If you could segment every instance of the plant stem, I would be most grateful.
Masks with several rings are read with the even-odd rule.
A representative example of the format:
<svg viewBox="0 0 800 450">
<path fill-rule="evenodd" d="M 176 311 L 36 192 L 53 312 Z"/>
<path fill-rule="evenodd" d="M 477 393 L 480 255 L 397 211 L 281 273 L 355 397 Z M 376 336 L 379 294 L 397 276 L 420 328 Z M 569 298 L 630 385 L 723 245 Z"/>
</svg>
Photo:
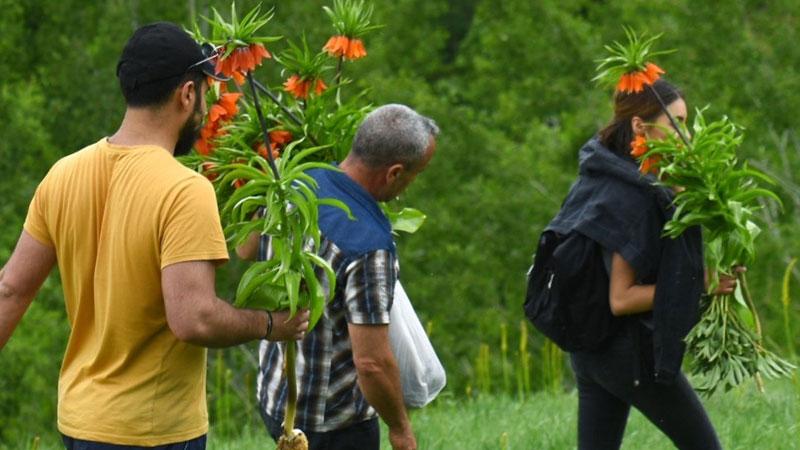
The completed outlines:
<svg viewBox="0 0 800 450">
<path fill-rule="evenodd" d="M 759 340 L 760 345 L 762 337 L 762 332 L 760 320 L 758 315 L 751 295 L 748 286 L 745 274 L 743 272 L 739 272 L 737 275 L 738 280 L 741 286 L 744 299 L 754 318 L 755 327 L 757 336 Z"/>
<path fill-rule="evenodd" d="M 750 310 L 753 317 L 756 330 L 757 339 L 758 339 L 757 343 L 759 347 L 756 351 L 760 353 L 762 346 L 762 332 L 760 320 L 747 284 L 746 276 L 744 272 L 737 273 L 737 278 L 741 286 L 743 296 L 747 305 Z M 765 391 L 764 383 L 760 373 L 757 371 L 754 376 L 759 393 L 764 393 Z"/>
<path fill-rule="evenodd" d="M 286 436 L 292 436 L 296 411 L 297 392 L 295 368 L 296 352 L 296 341 L 287 341 L 286 367 L 288 390 L 288 399 L 286 409 L 284 432 Z M 254 104 L 267 148 L 268 161 L 276 181 L 280 180 L 280 175 L 274 161 L 271 145 L 265 119 L 262 111 L 260 107 L 258 94 L 256 90 L 256 82 L 252 76 L 252 72 L 249 72 L 247 76 L 253 94 Z M 282 210 L 281 221 L 285 230 L 286 210 L 286 202 L 281 197 Z"/>
<path fill-rule="evenodd" d="M 256 82 L 252 76 L 252 72 L 248 72 L 247 76 L 249 85 L 250 85 L 253 97 L 255 107 L 264 138 L 265 145 L 267 149 L 267 158 L 275 179 L 277 182 L 280 178 L 280 176 L 272 154 L 272 147 L 267 127 L 266 121 L 263 115 L 263 111 L 261 109 L 258 94 L 256 90 Z"/>
<path fill-rule="evenodd" d="M 286 343 L 286 364 L 285 368 L 286 372 L 288 388 L 288 394 L 284 424 L 284 435 L 289 436 L 293 435 L 297 403 L 297 392 L 295 366 L 296 358 L 296 341 L 291 340 Z"/>
<path fill-rule="evenodd" d="M 666 104 L 658 93 L 654 88 L 652 84 L 648 84 L 647 86 L 654 95 L 662 108 L 662 109 L 667 116 L 672 126 L 676 131 L 687 148 L 691 145 L 687 137 L 683 132 L 682 129 L 678 124 L 676 120 L 673 116 L 669 111 Z"/>
<path fill-rule="evenodd" d="M 336 89 L 336 99 L 337 107 L 341 107 L 340 91 L 343 61 L 344 57 L 341 54 L 338 59 L 335 79 Z"/>
<path fill-rule="evenodd" d="M 255 87 L 270 98 L 270 100 L 278 106 L 294 123 L 302 128 L 304 123 L 284 105 L 280 101 L 268 88 L 253 78 L 248 73 L 248 78 Z M 316 139 L 310 134 L 306 133 L 306 135 L 314 146 L 318 146 L 319 145 Z"/>
</svg>

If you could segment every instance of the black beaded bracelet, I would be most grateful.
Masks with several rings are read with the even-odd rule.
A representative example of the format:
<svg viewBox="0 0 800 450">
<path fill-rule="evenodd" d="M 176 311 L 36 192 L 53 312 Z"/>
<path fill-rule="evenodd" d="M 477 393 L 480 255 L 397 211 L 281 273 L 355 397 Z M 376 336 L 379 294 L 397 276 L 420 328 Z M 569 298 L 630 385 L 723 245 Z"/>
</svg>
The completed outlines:
<svg viewBox="0 0 800 450">
<path fill-rule="evenodd" d="M 266 333 L 262 339 L 267 340 L 271 334 L 273 327 L 273 318 L 270 311 L 265 311 L 268 315 L 268 320 L 267 329 Z"/>
</svg>

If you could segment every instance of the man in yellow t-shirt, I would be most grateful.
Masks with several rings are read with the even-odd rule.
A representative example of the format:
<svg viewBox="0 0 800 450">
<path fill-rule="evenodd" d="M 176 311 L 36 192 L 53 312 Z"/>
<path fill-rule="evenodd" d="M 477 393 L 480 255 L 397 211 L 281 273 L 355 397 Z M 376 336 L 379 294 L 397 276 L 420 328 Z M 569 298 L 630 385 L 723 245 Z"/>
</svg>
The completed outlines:
<svg viewBox="0 0 800 450">
<path fill-rule="evenodd" d="M 215 296 L 214 268 L 229 258 L 212 186 L 205 178 L 182 166 L 173 157 L 188 152 L 196 138 L 203 117 L 206 75 L 214 75 L 213 65 L 194 40 L 174 24 L 158 23 L 138 28 L 125 47 L 116 70 L 128 110 L 117 133 L 56 162 L 36 190 L 16 249 L 0 274 L 0 350 L 4 346 L 52 267 L 58 262 L 71 330 L 59 378 L 58 428 L 68 449 L 110 449 L 131 446 L 190 449 L 204 449 L 208 424 L 205 393 L 206 347 L 226 347 L 257 339 L 284 340 L 301 338 L 307 327 L 307 310 L 288 320 L 287 314 L 234 308 Z"/>
</svg>

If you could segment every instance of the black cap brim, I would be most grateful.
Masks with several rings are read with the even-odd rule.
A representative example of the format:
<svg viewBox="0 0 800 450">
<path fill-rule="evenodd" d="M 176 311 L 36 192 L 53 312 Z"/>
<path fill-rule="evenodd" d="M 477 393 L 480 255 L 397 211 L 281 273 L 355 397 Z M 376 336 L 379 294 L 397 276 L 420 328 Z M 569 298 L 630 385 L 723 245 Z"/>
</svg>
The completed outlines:
<svg viewBox="0 0 800 450">
<path fill-rule="evenodd" d="M 206 58 L 195 65 L 201 72 L 218 81 L 228 81 L 230 78 L 216 72 L 215 64 L 211 61 L 220 56 L 217 53 L 220 47 L 216 47 L 208 43 L 201 44 L 201 51 Z"/>
<path fill-rule="evenodd" d="M 223 81 L 221 82 L 229 81 L 231 77 L 227 77 L 221 74 L 216 73 L 215 66 L 211 61 L 205 61 L 198 66 L 198 69 L 202 71 L 206 75 L 218 81 Z"/>
</svg>

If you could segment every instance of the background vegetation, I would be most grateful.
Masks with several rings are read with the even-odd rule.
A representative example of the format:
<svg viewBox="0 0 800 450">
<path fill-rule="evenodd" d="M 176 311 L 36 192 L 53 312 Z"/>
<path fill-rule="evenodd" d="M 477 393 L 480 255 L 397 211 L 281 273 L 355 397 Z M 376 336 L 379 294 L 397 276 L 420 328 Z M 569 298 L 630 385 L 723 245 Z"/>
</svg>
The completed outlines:
<svg viewBox="0 0 800 450">
<path fill-rule="evenodd" d="M 403 102 L 436 119 L 442 130 L 436 158 L 400 202 L 420 208 L 428 214 L 427 224 L 415 235 L 400 237 L 401 277 L 450 375 L 445 398 L 483 410 L 486 400 L 467 400 L 490 392 L 527 398 L 533 389 L 560 391 L 571 386 L 561 355 L 520 322 L 525 275 L 538 233 L 554 214 L 575 176 L 577 150 L 610 116 L 610 92 L 590 83 L 603 44 L 622 37 L 622 24 L 664 35 L 661 46 L 680 50 L 658 60 L 670 79 L 683 88 L 691 108 L 711 104 L 708 117 L 726 114 L 747 129 L 744 158 L 778 178 L 786 209 L 766 208 L 760 216 L 768 227 L 758 246 L 758 263 L 748 274 L 762 313 L 771 346 L 785 353 L 793 351 L 800 307 L 788 302 L 788 328 L 784 326 L 781 276 L 790 259 L 800 253 L 800 141 L 796 133 L 800 100 L 799 4 L 792 0 L 653 1 L 559 0 L 376 0 L 375 19 L 386 27 L 366 37 L 367 58 L 346 65 L 346 75 L 369 89 L 370 103 Z M 18 237 L 28 203 L 37 184 L 55 160 L 114 132 L 125 110 L 114 71 L 121 48 L 136 26 L 156 20 L 170 20 L 186 25 L 213 6 L 227 10 L 228 0 L 109 0 L 94 2 L 79 0 L 0 0 L 0 212 L 0 262 L 6 261 Z M 52 275 L 0 357 L 0 447 L 16 448 L 36 434 L 53 439 L 57 376 L 68 332 L 58 278 Z M 253 404 L 255 347 L 245 346 L 210 354 L 209 398 L 216 436 L 237 435 L 245 424 L 260 430 Z M 311 45 L 321 47 L 333 31 L 319 1 L 264 1 L 265 6 L 275 3 L 276 17 L 269 32 L 298 41 L 303 32 Z M 220 291 L 229 297 L 245 265 L 235 260 L 219 272 Z M 258 75 L 276 84 L 282 75 L 267 62 Z M 529 401 L 498 403 L 502 409 L 533 408 Z M 783 423 L 796 423 L 796 411 L 788 411 Z M 800 275 L 795 268 L 789 279 L 793 288 Z M 242 9 L 257 3 L 239 0 Z"/>
</svg>

